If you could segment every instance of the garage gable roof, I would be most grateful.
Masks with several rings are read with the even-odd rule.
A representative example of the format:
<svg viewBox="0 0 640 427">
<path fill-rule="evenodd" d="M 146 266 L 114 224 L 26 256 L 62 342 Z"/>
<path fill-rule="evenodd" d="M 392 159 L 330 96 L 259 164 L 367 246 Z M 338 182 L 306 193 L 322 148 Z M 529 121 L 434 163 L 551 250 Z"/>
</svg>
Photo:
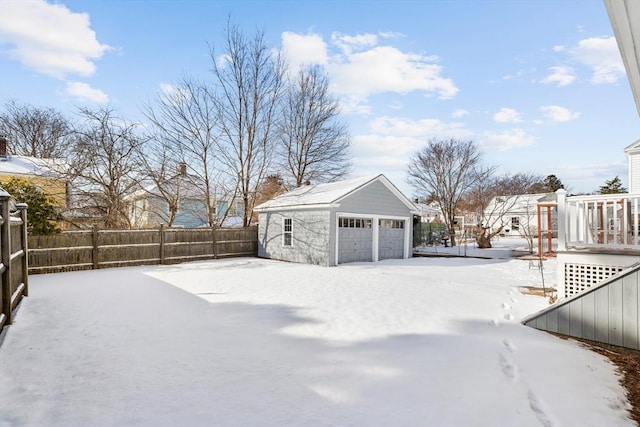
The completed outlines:
<svg viewBox="0 0 640 427">
<path fill-rule="evenodd" d="M 342 199 L 372 183 L 378 181 L 384 185 L 400 200 L 411 210 L 415 210 L 415 206 L 382 174 L 377 176 L 370 176 L 330 183 L 302 186 L 261 204 L 254 209 L 259 212 L 263 211 L 284 210 L 302 208 L 328 208 L 335 204 L 339 203 Z"/>
</svg>

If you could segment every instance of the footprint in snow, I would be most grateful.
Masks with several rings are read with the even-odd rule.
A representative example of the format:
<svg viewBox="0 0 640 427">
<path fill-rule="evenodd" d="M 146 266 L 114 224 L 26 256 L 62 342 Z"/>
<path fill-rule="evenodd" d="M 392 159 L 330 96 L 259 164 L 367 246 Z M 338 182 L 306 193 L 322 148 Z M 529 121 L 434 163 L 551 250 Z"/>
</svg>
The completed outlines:
<svg viewBox="0 0 640 427">
<path fill-rule="evenodd" d="M 506 309 L 504 310 L 508 310 L 512 308 L 511 307 L 508 303 L 504 302 L 501 304 L 501 308 Z"/>
<path fill-rule="evenodd" d="M 504 315 L 504 319 L 509 320 L 513 320 L 514 316 L 510 313 L 508 313 Z"/>
<path fill-rule="evenodd" d="M 499 326 L 499 320 L 495 319 L 494 319 L 489 322 L 489 324 L 490 326 L 495 327 Z"/>
<path fill-rule="evenodd" d="M 512 341 L 507 338 L 503 340 L 503 344 L 506 349 L 512 353 L 514 353 L 517 349 L 517 348 L 513 343 Z"/>
<path fill-rule="evenodd" d="M 512 303 L 517 303 L 517 299 L 513 297 L 510 298 L 510 299 Z"/>
<path fill-rule="evenodd" d="M 546 406 L 537 396 L 536 394 L 529 390 L 528 394 L 528 398 L 530 407 L 535 414 L 539 421 L 543 427 L 553 427 L 557 425 L 552 419 Z"/>
<path fill-rule="evenodd" d="M 499 361 L 501 369 L 505 377 L 512 382 L 516 382 L 518 379 L 518 368 L 513 361 L 506 357 L 502 353 L 499 356 Z"/>
</svg>

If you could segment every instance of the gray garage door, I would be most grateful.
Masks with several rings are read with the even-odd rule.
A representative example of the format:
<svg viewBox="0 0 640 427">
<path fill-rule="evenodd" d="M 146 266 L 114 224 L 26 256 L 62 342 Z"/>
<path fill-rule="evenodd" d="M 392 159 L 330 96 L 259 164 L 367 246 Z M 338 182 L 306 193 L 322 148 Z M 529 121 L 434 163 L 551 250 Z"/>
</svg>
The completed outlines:
<svg viewBox="0 0 640 427">
<path fill-rule="evenodd" d="M 378 259 L 402 259 L 404 256 L 404 231 L 405 221 L 399 220 L 381 219 L 379 222 L 379 239 L 378 246 L 379 252 Z"/>
<path fill-rule="evenodd" d="M 338 248 L 339 252 L 338 259 L 338 264 L 353 262 L 368 262 L 372 261 L 373 234 L 372 227 L 372 220 L 360 218 L 339 218 L 338 240 L 339 238 Z"/>
</svg>

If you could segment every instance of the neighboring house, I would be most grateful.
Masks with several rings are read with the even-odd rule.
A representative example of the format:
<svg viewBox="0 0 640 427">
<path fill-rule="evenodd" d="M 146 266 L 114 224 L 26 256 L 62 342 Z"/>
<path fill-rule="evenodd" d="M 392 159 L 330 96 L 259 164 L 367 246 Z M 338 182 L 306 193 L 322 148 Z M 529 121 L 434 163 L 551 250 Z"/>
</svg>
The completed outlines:
<svg viewBox="0 0 640 427">
<path fill-rule="evenodd" d="M 327 266 L 353 262 L 377 261 L 392 258 L 407 258 L 411 256 L 412 238 L 412 216 L 415 212 L 415 207 L 383 174 L 373 177 L 359 178 L 340 182 L 303 186 L 261 204 L 254 209 L 259 213 L 258 234 L 258 256 L 268 258 Z"/>
<path fill-rule="evenodd" d="M 627 158 L 628 164 L 628 173 L 629 193 L 640 194 L 640 140 L 638 140 L 625 148 L 624 152 Z"/>
<path fill-rule="evenodd" d="M 437 203 L 432 203 L 430 204 L 417 202 L 417 198 L 414 203 L 416 210 L 416 215 L 419 219 L 421 223 L 429 223 L 442 220 L 442 213 Z"/>
<path fill-rule="evenodd" d="M 6 139 L 0 136 L 0 181 L 5 181 L 14 178 L 26 181 L 34 185 L 47 195 L 51 197 L 55 207 L 61 210 L 67 206 L 67 181 L 61 176 L 62 170 L 65 166 L 65 162 L 58 159 L 45 159 L 26 156 L 11 155 L 7 153 Z"/>
<path fill-rule="evenodd" d="M 538 220 L 537 207 L 539 203 L 554 203 L 557 196 L 553 193 L 540 193 L 538 194 L 530 194 L 506 196 L 499 196 L 492 199 L 485 210 L 484 214 L 483 223 L 490 228 L 492 232 L 500 230 L 500 235 L 509 236 L 531 236 L 537 234 L 537 226 Z M 552 221 L 557 222 L 557 218 L 554 217 Z"/>
<path fill-rule="evenodd" d="M 640 350 L 640 245 L 640 140 L 624 148 L 629 164 L 629 193 L 621 194 L 582 196 L 567 196 L 565 190 L 558 190 L 558 247 L 557 251 L 558 291 L 559 302 L 523 320 L 525 324 L 539 329 Z M 640 110 L 640 3 L 636 0 L 604 0 L 624 64 L 639 114 Z"/>
<path fill-rule="evenodd" d="M 128 213 L 132 227 L 139 228 L 157 227 L 162 224 L 168 224 L 171 217 L 171 209 L 167 199 L 174 200 L 176 209 L 172 225 L 174 227 L 193 228 L 209 226 L 207 215 L 206 202 L 201 187 L 193 183 L 198 182 L 198 178 L 186 173 L 186 168 L 181 168 L 177 174 L 166 181 L 160 186 L 156 184 L 149 184 L 125 198 L 129 206 Z M 241 201 L 214 197 L 215 202 L 214 219 L 217 225 L 228 226 L 237 226 L 242 224 L 243 209 Z M 169 196 L 163 197 L 162 192 Z"/>
</svg>

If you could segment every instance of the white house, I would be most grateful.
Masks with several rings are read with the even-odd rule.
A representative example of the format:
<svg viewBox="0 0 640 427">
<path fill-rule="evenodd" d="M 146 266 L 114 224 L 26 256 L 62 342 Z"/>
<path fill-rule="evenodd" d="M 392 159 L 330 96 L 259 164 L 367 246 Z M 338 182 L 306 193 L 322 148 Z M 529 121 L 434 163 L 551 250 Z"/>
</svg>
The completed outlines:
<svg viewBox="0 0 640 427">
<path fill-rule="evenodd" d="M 258 256 L 267 258 L 329 266 L 352 262 L 367 262 L 393 258 L 407 258 L 411 256 L 412 238 L 412 216 L 415 212 L 415 206 L 383 175 L 374 176 L 324 184 L 303 186 L 257 206 L 254 210 L 259 213 L 258 232 Z"/>
<path fill-rule="evenodd" d="M 536 194 L 529 194 L 494 197 L 486 207 L 482 221 L 483 225 L 494 231 L 500 230 L 500 234 L 507 236 L 527 236 L 536 235 L 538 219 L 537 207 L 539 203 L 551 203 L 555 202 L 556 197 L 554 193 L 538 193 Z"/>
</svg>

